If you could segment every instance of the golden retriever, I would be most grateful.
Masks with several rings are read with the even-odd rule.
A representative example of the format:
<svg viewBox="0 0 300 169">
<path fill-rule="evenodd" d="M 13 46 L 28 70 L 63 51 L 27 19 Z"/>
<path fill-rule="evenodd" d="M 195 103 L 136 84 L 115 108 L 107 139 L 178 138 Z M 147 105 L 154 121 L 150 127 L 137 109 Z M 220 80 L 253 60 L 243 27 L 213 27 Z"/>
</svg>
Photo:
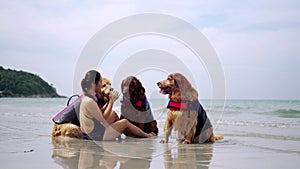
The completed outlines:
<svg viewBox="0 0 300 169">
<path fill-rule="evenodd" d="M 104 77 L 102 79 L 102 86 L 99 92 L 96 93 L 96 95 L 98 98 L 99 99 L 103 101 L 103 104 L 107 103 L 109 100 L 109 95 L 114 89 L 112 87 L 110 80 Z"/>
<path fill-rule="evenodd" d="M 198 93 L 192 86 L 185 76 L 179 73 L 173 73 L 168 76 L 166 80 L 163 80 L 157 83 L 161 93 L 169 95 L 169 101 L 167 113 L 167 118 L 165 122 L 164 129 L 164 137 L 161 141 L 161 143 L 167 143 L 173 127 L 178 131 L 178 140 L 184 144 L 196 143 L 213 142 L 216 140 L 219 140 L 223 138 L 223 136 L 213 134 L 213 130 L 212 125 L 205 111 L 202 106 L 198 100 Z"/>
<path fill-rule="evenodd" d="M 69 118 L 67 119 L 59 119 L 63 121 L 63 122 L 59 124 L 54 124 L 54 126 L 52 130 L 52 136 L 53 138 L 58 137 L 81 138 L 82 138 L 82 133 L 80 129 L 80 126 L 78 118 L 76 114 L 79 110 L 79 106 L 78 108 L 70 107 L 70 112 L 68 113 L 72 113 L 72 116 L 65 116 L 61 118 Z M 113 92 L 113 88 L 111 86 L 111 82 L 106 78 L 102 78 L 102 86 L 98 93 L 95 94 L 98 98 L 98 105 L 100 109 L 104 112 L 107 107 L 107 103 L 109 100 L 109 95 L 112 90 Z M 111 114 L 111 111 L 106 114 L 104 114 L 108 123 L 110 124 L 120 119 L 119 118 L 118 116 L 113 110 Z"/>
<path fill-rule="evenodd" d="M 72 103 L 62 110 L 56 115 L 52 118 L 53 122 L 55 123 L 52 130 L 52 137 L 54 138 L 59 137 L 78 138 L 82 138 L 82 133 L 80 128 L 80 124 L 78 118 L 79 113 L 80 101 L 81 97 L 79 97 Z M 69 99 L 70 100 L 73 96 Z"/>
<path fill-rule="evenodd" d="M 81 139 L 82 137 L 82 130 L 81 132 L 80 127 L 74 124 L 70 123 L 65 123 L 63 124 L 54 124 L 54 126 L 52 132 L 52 138 L 63 137 L 73 138 L 77 138 Z"/>
<path fill-rule="evenodd" d="M 154 132 L 157 136 L 158 132 L 157 123 L 153 116 L 150 106 L 145 94 L 145 88 L 143 87 L 141 82 L 134 76 L 129 76 L 122 81 L 121 88 L 123 96 L 123 100 L 121 102 L 121 115 L 120 119 L 124 118 L 128 120 L 133 124 L 143 130 L 144 132 L 149 133 Z M 129 132 L 125 133 L 127 136 L 131 136 Z"/>
<path fill-rule="evenodd" d="M 111 91 L 112 93 L 114 89 L 112 87 L 110 80 L 107 78 L 103 77 L 102 80 L 102 85 L 100 90 L 96 94 L 96 95 L 98 99 L 97 104 L 98 102 L 98 107 L 100 108 L 103 113 L 103 115 L 106 120 L 109 124 L 111 124 L 119 120 L 119 118 L 116 112 L 110 109 L 113 107 L 108 108 L 111 110 L 109 110 L 107 109 L 109 104 L 110 98 Z"/>
</svg>

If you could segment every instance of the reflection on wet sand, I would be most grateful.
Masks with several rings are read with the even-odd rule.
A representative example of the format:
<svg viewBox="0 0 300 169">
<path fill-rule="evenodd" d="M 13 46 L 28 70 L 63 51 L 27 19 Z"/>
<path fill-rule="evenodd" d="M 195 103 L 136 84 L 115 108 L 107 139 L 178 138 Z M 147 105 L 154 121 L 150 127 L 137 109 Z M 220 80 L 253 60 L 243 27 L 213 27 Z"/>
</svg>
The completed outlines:
<svg viewBox="0 0 300 169">
<path fill-rule="evenodd" d="M 199 168 L 203 169 L 208 168 L 213 155 L 212 152 L 213 148 L 211 144 L 192 144 L 188 145 L 178 144 L 178 146 L 170 149 L 169 145 L 165 145 L 164 160 L 164 164 L 166 169 L 171 169 L 194 168 Z"/>
<path fill-rule="evenodd" d="M 52 139 L 53 150 L 52 159 L 63 168 L 101 168 L 105 169 L 118 168 L 149 168 L 152 166 L 160 166 L 160 168 L 199 168 L 197 167 L 208 168 L 210 162 L 212 157 L 212 145 L 206 144 L 202 145 L 198 144 L 186 145 L 177 144 L 177 143 L 160 144 L 158 139 L 126 139 L 126 141 L 98 142 L 89 141 L 77 139 Z M 163 159 L 164 164 L 160 163 Z"/>
<path fill-rule="evenodd" d="M 105 150 L 95 142 L 91 141 L 75 139 L 53 139 L 52 142 L 53 148 L 53 152 L 52 156 L 53 160 L 63 168 L 101 168 L 105 169 L 118 168 L 150 168 L 151 158 L 142 158 L 140 159 L 136 158 L 132 158 L 120 156 L 109 152 Z M 108 142 L 113 146 L 115 142 Z M 121 143 L 116 142 L 116 145 Z"/>
<path fill-rule="evenodd" d="M 82 145 L 82 144 L 81 140 L 80 142 L 76 139 L 52 139 L 53 150 L 52 159 L 63 168 L 78 168 L 78 163 L 79 159 L 80 149 Z"/>
</svg>

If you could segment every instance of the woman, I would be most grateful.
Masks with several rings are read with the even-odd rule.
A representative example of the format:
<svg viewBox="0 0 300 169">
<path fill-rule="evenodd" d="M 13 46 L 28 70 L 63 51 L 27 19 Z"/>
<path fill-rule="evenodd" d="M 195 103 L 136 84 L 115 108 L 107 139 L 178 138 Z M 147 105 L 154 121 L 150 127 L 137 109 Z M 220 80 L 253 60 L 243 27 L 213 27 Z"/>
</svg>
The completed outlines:
<svg viewBox="0 0 300 169">
<path fill-rule="evenodd" d="M 153 133 L 146 133 L 137 127 L 131 124 L 128 120 L 124 119 L 120 120 L 109 125 L 106 121 L 103 116 L 103 112 L 99 109 L 95 95 L 97 90 L 102 86 L 102 82 L 100 73 L 94 70 L 92 70 L 87 72 L 84 78 L 81 82 L 81 85 L 84 95 L 81 101 L 80 108 L 80 119 L 81 129 L 83 133 L 83 138 L 86 139 L 94 140 L 98 141 L 103 140 L 113 140 L 121 134 L 124 130 L 128 130 L 134 134 L 137 137 L 148 138 L 156 135 Z M 110 99 L 115 100 L 119 97 L 117 92 L 113 92 Z"/>
</svg>

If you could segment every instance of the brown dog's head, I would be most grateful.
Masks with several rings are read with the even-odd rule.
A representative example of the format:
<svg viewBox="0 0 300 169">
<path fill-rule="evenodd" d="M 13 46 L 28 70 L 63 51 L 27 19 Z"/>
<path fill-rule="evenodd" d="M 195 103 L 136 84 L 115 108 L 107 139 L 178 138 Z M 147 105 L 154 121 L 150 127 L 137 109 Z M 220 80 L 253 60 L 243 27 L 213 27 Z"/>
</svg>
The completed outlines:
<svg viewBox="0 0 300 169">
<path fill-rule="evenodd" d="M 126 78 L 122 81 L 121 88 L 121 90 L 123 95 L 123 99 L 130 99 L 131 102 L 134 103 L 143 99 L 145 94 L 145 90 L 141 83 L 137 78 L 133 76 L 130 76 Z"/>
<path fill-rule="evenodd" d="M 185 76 L 179 73 L 175 73 L 168 75 L 167 79 L 159 82 L 157 84 L 161 91 L 159 91 L 163 94 L 169 94 L 169 98 L 172 99 L 180 101 L 182 99 L 193 99 L 198 98 L 198 94 L 197 92 L 192 86 Z"/>
</svg>

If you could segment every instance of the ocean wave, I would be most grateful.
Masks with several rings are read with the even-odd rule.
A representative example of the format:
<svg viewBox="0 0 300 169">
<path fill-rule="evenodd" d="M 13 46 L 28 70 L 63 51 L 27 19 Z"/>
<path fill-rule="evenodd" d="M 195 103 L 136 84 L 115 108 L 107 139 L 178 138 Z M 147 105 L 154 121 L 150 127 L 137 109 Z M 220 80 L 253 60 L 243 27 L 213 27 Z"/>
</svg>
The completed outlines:
<svg viewBox="0 0 300 169">
<path fill-rule="evenodd" d="M 8 113 L 3 113 L 2 116 L 15 117 L 25 117 L 40 118 L 49 118 L 50 120 L 51 116 L 44 114 L 32 114 L 18 113 L 12 113 L 6 112 Z"/>
<path fill-rule="evenodd" d="M 272 122 L 268 122 L 252 121 L 234 121 L 220 120 L 216 123 L 219 125 L 224 125 L 241 126 L 252 126 L 265 127 L 282 128 L 299 128 L 300 126 L 300 124 L 298 123 L 289 123 L 275 122 L 277 123 Z"/>
<path fill-rule="evenodd" d="M 290 109 L 280 109 L 276 110 L 270 113 L 273 113 L 279 116 L 284 117 L 299 118 L 300 116 L 300 110 Z"/>
</svg>

